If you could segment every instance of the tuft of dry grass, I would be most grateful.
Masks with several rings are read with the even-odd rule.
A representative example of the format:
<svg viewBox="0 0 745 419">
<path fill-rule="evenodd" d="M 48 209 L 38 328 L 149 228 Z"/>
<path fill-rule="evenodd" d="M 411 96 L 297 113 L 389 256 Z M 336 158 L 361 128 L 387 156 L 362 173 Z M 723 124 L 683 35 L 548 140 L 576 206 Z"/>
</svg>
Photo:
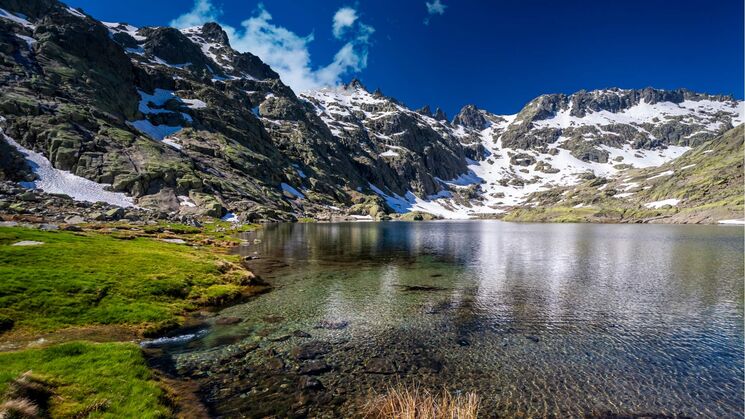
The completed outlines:
<svg viewBox="0 0 745 419">
<path fill-rule="evenodd" d="M 26 399 L 13 399 L 5 402 L 0 405 L 0 419 L 25 419 L 40 418 L 40 408 L 32 402 Z"/>
<path fill-rule="evenodd" d="M 51 384 L 40 378 L 34 375 L 31 371 L 27 371 L 9 383 L 4 394 L 6 401 L 0 405 L 0 419 L 21 419 L 42 417 L 46 410 L 49 399 L 52 395 Z"/>
<path fill-rule="evenodd" d="M 444 390 L 439 393 L 434 393 L 426 389 L 422 389 L 416 386 L 412 387 L 397 386 L 388 388 L 387 393 L 373 395 L 365 406 L 367 418 L 423 419 L 475 419 L 478 415 L 480 401 L 478 396 L 471 392 L 464 394 L 454 395 Z"/>
</svg>

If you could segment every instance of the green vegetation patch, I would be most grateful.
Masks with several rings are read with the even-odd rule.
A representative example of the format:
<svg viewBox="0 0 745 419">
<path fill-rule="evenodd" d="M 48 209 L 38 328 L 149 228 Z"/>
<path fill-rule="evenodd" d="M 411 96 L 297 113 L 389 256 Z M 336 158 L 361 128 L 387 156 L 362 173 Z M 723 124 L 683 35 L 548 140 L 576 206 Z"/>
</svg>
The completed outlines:
<svg viewBox="0 0 745 419">
<path fill-rule="evenodd" d="M 221 254 L 211 247 L 193 247 L 182 244 L 167 243 L 153 238 L 136 237 L 123 240 L 114 235 L 97 233 L 47 232 L 21 228 L 0 228 L 0 317 L 7 328 L 10 323 L 15 330 L 49 331 L 69 326 L 81 326 L 97 324 L 118 324 L 153 327 L 161 324 L 174 325 L 187 310 L 216 302 L 224 303 L 240 294 L 239 287 L 249 273 L 238 264 L 238 257 Z M 12 246 L 21 241 L 43 242 L 43 244 L 28 246 Z"/>
<path fill-rule="evenodd" d="M 35 382 L 40 382 L 51 391 L 46 410 L 50 417 L 148 418 L 172 417 L 171 411 L 166 405 L 167 400 L 163 391 L 153 379 L 139 348 L 135 344 L 117 343 L 98 344 L 77 342 L 71 342 L 40 349 L 32 349 L 16 352 L 0 353 L 0 393 L 6 401 L 13 400 L 13 383 L 30 370 Z M 44 401 L 33 400 L 35 404 L 44 406 Z"/>
</svg>

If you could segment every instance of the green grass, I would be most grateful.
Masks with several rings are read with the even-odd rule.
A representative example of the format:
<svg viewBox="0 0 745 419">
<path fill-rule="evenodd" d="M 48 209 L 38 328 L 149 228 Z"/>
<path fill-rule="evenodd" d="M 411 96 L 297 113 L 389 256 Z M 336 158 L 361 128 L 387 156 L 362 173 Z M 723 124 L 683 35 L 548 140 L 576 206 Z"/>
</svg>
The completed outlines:
<svg viewBox="0 0 745 419">
<path fill-rule="evenodd" d="M 122 240 L 108 234 L 95 233 L 49 232 L 20 228 L 0 228 L 0 317 L 12 318 L 15 330 L 36 331 L 49 331 L 71 326 L 122 324 L 135 326 L 172 325 L 179 320 L 182 314 L 199 306 L 216 302 L 224 303 L 240 294 L 241 279 L 247 272 L 238 265 L 238 257 L 221 254 L 209 247 L 198 248 L 141 237 Z M 9 246 L 23 239 L 44 242 L 38 246 Z"/>
<path fill-rule="evenodd" d="M 164 391 L 155 383 L 139 348 L 135 344 L 121 343 L 110 343 L 100 344 L 71 342 L 40 349 L 31 349 L 18 352 L 0 353 L 0 394 L 5 394 L 9 383 L 27 371 L 32 371 L 33 375 L 50 384 L 53 394 L 50 400 L 49 413 L 51 417 L 139 418 L 160 418 L 173 416 L 167 405 Z M 94 406 L 103 406 L 89 415 Z"/>
</svg>

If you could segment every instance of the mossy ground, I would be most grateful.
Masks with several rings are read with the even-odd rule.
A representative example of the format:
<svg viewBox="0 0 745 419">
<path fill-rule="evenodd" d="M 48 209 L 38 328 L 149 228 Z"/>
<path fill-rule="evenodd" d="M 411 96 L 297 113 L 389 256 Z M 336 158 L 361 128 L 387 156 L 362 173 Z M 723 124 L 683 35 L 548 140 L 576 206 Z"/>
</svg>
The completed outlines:
<svg viewBox="0 0 745 419">
<path fill-rule="evenodd" d="M 68 232 L 63 231 L 49 232 L 23 228 L 0 228 L 0 315 L 13 320 L 13 332 L 47 332 L 71 326 L 102 325 L 128 325 L 143 329 L 177 324 L 185 313 L 201 306 L 224 303 L 241 295 L 249 272 L 240 266 L 238 257 L 226 254 L 217 247 L 184 245 L 164 242 L 154 237 L 139 237 L 131 230 Z M 227 232 L 181 226 L 158 226 L 158 234 L 170 237 L 180 231 L 187 240 L 220 240 Z M 19 241 L 38 241 L 44 244 L 35 246 L 11 246 Z"/>
<path fill-rule="evenodd" d="M 199 228 L 178 224 L 139 226 L 120 223 L 89 225 L 81 232 L 40 230 L 16 227 L 0 229 L 0 335 L 6 342 L 42 334 L 55 337 L 52 341 L 88 338 L 99 340 L 104 336 L 114 340 L 150 333 L 157 333 L 179 324 L 186 313 L 203 306 L 226 303 L 251 290 L 245 281 L 253 275 L 241 266 L 237 257 L 226 254 L 223 249 L 235 243 L 234 233 L 257 228 L 217 222 Z M 11 382 L 28 371 L 48 385 L 52 392 L 47 413 L 51 417 L 157 418 L 174 416 L 182 403 L 179 396 L 155 379 L 139 347 L 131 343 L 98 343 L 73 341 L 40 348 L 0 353 L 0 406 Z M 11 246 L 19 241 L 36 241 L 44 244 L 32 246 Z M 189 244 L 178 244 L 161 241 L 170 238 L 180 238 Z M 133 329 L 134 334 L 123 333 L 123 329 Z"/>
<path fill-rule="evenodd" d="M 48 413 L 50 417 L 59 418 L 91 417 L 104 418 L 161 418 L 173 416 L 164 391 L 153 378 L 139 347 L 130 343 L 98 343 L 70 342 L 49 347 L 15 352 L 0 353 L 0 394 L 5 394 L 9 383 L 28 371 L 48 384 L 53 394 L 49 401 Z"/>
</svg>

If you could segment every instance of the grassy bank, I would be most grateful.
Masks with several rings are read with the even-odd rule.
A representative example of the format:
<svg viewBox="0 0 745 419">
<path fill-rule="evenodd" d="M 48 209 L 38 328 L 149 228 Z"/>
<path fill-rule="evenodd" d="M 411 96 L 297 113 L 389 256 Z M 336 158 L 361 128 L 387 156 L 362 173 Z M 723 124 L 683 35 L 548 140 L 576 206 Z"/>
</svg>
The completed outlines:
<svg viewBox="0 0 745 419">
<path fill-rule="evenodd" d="M 222 304 L 241 296 L 253 279 L 252 274 L 241 266 L 237 256 L 227 255 L 218 248 L 165 242 L 158 238 L 138 237 L 130 230 L 72 232 L 60 231 L 50 232 L 24 228 L 0 228 L 0 309 L 0 327 L 15 333 L 47 332 L 71 326 L 104 325 L 128 325 L 146 333 L 176 325 L 186 312 L 204 306 Z M 42 243 L 37 245 L 19 246 L 14 244 L 25 241 Z"/>
<path fill-rule="evenodd" d="M 52 417 L 157 418 L 173 416 L 164 392 L 153 379 L 140 350 L 136 345 L 123 343 L 103 343 L 99 344 L 76 342 L 71 342 L 40 349 L 32 349 L 16 352 L 0 353 L 0 393 L 5 395 L 5 409 L 24 400 L 27 408 L 38 409 Z M 21 377 L 29 371 L 31 379 L 29 383 Z"/>
<path fill-rule="evenodd" d="M 226 253 L 224 249 L 236 243 L 234 226 L 215 222 L 202 228 L 170 224 L 139 226 L 120 224 L 85 225 L 83 231 L 44 231 L 22 227 L 0 228 L 0 338 L 9 347 L 20 347 L 42 335 L 54 342 L 85 338 L 100 340 L 129 340 L 133 337 L 160 333 L 181 323 L 188 312 L 207 306 L 225 304 L 255 290 L 256 277 L 241 265 L 238 257 Z M 128 417 L 149 418 L 174 417 L 179 403 L 177 396 L 153 376 L 139 347 L 131 343 L 98 343 L 74 341 L 36 348 L 0 353 L 0 417 L 8 417 L 15 410 L 34 417 Z M 242 226 L 240 232 L 256 227 Z"/>
</svg>

